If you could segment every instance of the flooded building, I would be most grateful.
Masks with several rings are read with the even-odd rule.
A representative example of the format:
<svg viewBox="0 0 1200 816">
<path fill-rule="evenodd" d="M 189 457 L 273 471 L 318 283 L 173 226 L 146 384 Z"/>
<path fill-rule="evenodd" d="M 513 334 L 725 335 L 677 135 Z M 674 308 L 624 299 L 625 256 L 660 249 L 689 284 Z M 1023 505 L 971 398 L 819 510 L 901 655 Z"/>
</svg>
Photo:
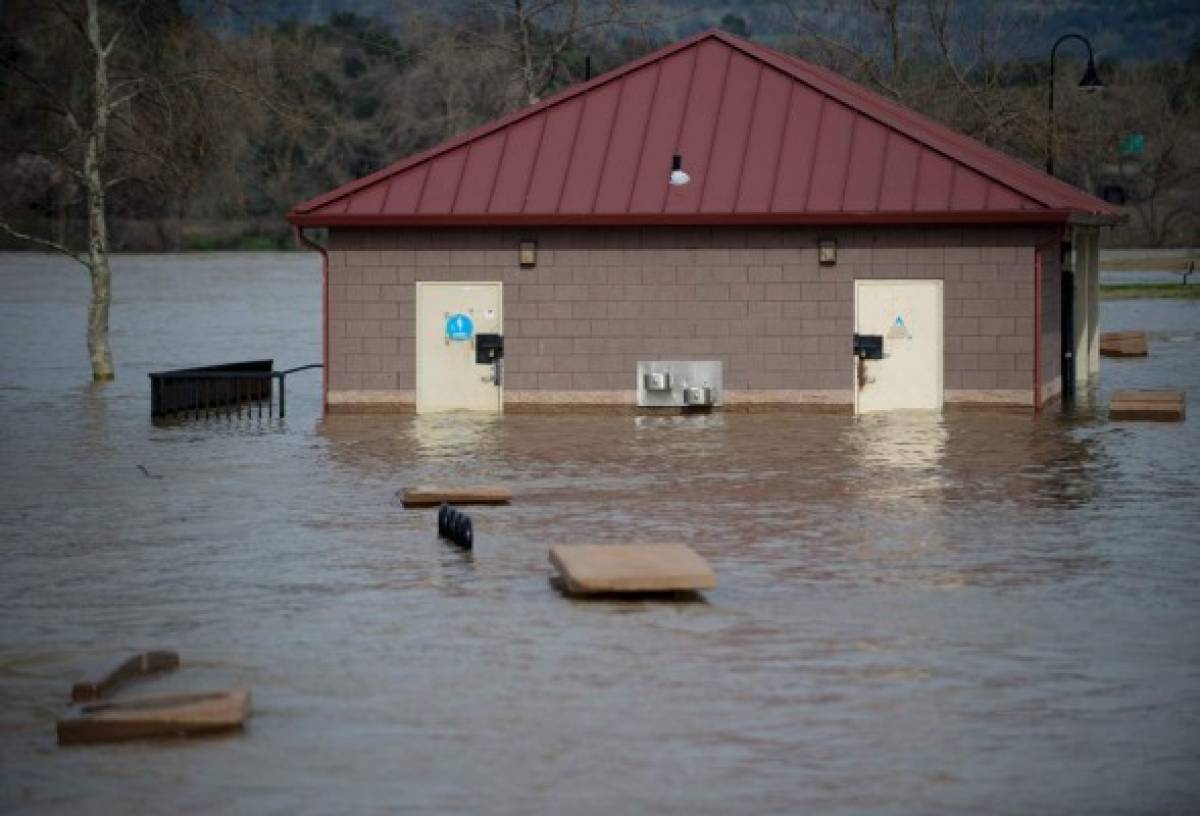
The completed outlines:
<svg viewBox="0 0 1200 816">
<path fill-rule="evenodd" d="M 1118 218 L 1113 206 L 814 65 L 717 30 L 678 43 L 297 206 L 287 217 L 299 229 L 328 228 L 325 254 L 327 411 L 571 410 L 714 404 L 728 410 L 768 410 L 816 406 L 838 410 L 939 409 L 947 403 L 1041 407 L 1097 372 L 1098 229 Z"/>
</svg>

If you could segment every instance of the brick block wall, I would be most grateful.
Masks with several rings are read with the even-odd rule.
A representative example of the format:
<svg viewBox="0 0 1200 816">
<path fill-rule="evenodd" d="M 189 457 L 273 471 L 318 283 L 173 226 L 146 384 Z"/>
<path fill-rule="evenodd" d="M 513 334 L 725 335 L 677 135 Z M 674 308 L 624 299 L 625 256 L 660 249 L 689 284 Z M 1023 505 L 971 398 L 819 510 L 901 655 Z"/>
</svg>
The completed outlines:
<svg viewBox="0 0 1200 816">
<path fill-rule="evenodd" d="M 1054 236 L 1045 228 L 689 228 L 430 229 L 412 230 L 336 229 L 330 235 L 330 403 L 412 403 L 415 386 L 415 281 L 503 281 L 506 346 L 506 402 L 541 401 L 632 403 L 636 362 L 645 359 L 710 359 L 723 361 L 727 402 L 811 402 L 847 405 L 852 402 L 853 281 L 858 278 L 934 278 L 944 280 L 945 359 L 944 382 L 947 401 L 1032 403 L 1035 248 Z M 817 235 L 837 239 L 837 266 L 820 267 L 815 250 Z M 518 266 L 517 245 L 522 237 L 538 240 L 538 264 L 531 269 Z"/>
</svg>

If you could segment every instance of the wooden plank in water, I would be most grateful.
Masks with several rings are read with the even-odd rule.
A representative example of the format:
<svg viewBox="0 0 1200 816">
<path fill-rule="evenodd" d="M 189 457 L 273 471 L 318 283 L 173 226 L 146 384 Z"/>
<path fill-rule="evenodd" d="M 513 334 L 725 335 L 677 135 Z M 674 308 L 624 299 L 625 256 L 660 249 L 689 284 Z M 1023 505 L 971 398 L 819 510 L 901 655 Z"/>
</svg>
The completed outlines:
<svg viewBox="0 0 1200 816">
<path fill-rule="evenodd" d="M 1114 392 L 1110 400 L 1109 413 L 1110 420 L 1181 421 L 1185 420 L 1185 401 L 1183 392 L 1167 390 L 1124 390 Z"/>
<path fill-rule="evenodd" d="M 550 561 L 561 573 L 564 590 L 572 595 L 631 593 L 680 592 L 710 589 L 716 586 L 715 575 L 705 560 L 685 544 L 638 544 L 616 545 L 580 544 L 576 545 L 554 545 L 550 551 Z"/>
<path fill-rule="evenodd" d="M 93 703 L 81 706 L 57 723 L 58 744 L 62 745 L 113 741 L 153 737 L 211 734 L 240 728 L 249 714 L 250 694 L 246 688 L 224 691 L 132 697 L 124 700 Z"/>
<path fill-rule="evenodd" d="M 111 695 L 119 687 L 133 678 L 176 669 L 180 663 L 178 653 L 171 651 L 153 651 L 134 655 L 105 671 L 98 671 L 92 676 L 96 679 L 77 681 L 72 685 L 71 698 L 73 702 L 80 702 L 100 699 Z"/>
<path fill-rule="evenodd" d="M 501 505 L 511 503 L 512 492 L 504 487 L 484 485 L 482 486 L 450 487 L 436 486 L 418 486 L 405 489 L 402 493 L 401 498 L 404 507 L 423 507 L 436 506 L 444 503 L 454 505 Z"/>
<path fill-rule="evenodd" d="M 1117 357 L 1133 357 L 1147 356 L 1148 352 L 1147 334 L 1143 331 L 1124 331 L 1120 332 L 1101 333 L 1099 340 L 1099 352 L 1102 356 Z"/>
</svg>

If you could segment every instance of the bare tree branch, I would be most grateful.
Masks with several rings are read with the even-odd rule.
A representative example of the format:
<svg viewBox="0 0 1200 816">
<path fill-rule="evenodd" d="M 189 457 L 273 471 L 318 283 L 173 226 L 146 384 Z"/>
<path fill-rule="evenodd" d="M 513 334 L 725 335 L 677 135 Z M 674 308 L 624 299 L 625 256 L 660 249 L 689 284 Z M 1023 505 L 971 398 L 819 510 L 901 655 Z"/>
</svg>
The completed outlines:
<svg viewBox="0 0 1200 816">
<path fill-rule="evenodd" d="M 123 34 L 124 29 L 122 28 L 116 31 L 105 46 L 101 49 L 101 53 L 106 57 L 109 57 Z"/>
<path fill-rule="evenodd" d="M 863 51 L 848 44 L 827 36 L 810 26 L 791 0 L 779 0 L 793 17 L 799 31 L 803 32 L 805 36 L 823 47 L 828 58 L 834 51 L 851 59 L 873 84 L 891 98 L 902 101 L 906 98 L 897 86 L 885 80 L 884 76 L 877 63 Z M 827 58 L 826 63 L 835 61 Z"/>
<path fill-rule="evenodd" d="M 68 247 L 55 241 L 28 234 L 14 228 L 5 221 L 0 220 L 0 230 L 15 238 L 47 248 L 66 255 L 81 265 L 90 270 L 90 264 L 76 252 Z"/>
<path fill-rule="evenodd" d="M 57 99 L 62 95 L 28 71 L 20 64 L 19 60 L 4 60 L 4 69 L 13 71 L 43 94 L 45 100 Z M 43 101 L 38 107 L 59 114 L 77 134 L 83 134 L 83 129 L 79 120 L 67 104 L 63 101 L 60 107 L 53 106 L 47 101 Z"/>
</svg>

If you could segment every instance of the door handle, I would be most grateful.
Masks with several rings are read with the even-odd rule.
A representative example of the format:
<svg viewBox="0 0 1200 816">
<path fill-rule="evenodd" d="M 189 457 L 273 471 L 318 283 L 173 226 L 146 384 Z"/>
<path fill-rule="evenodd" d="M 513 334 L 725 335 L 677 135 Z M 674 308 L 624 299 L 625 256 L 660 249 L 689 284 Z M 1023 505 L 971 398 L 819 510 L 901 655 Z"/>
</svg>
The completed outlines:
<svg viewBox="0 0 1200 816">
<path fill-rule="evenodd" d="M 867 358 L 861 357 L 857 357 L 857 370 L 858 386 L 860 390 L 867 385 L 875 382 L 875 377 L 867 375 Z"/>
<path fill-rule="evenodd" d="M 481 376 L 481 382 L 491 383 L 497 386 L 501 386 L 503 381 L 503 358 L 497 358 L 492 363 L 492 372 L 488 375 Z"/>
</svg>

